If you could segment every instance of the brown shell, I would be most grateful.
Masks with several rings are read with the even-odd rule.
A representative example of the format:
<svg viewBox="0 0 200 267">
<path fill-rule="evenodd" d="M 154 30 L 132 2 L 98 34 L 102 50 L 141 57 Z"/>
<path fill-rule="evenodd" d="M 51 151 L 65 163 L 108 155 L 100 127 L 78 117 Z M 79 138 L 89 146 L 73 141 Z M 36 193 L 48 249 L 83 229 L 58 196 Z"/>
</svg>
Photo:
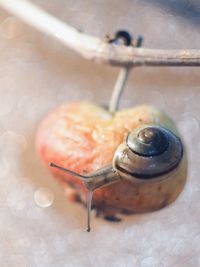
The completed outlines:
<svg viewBox="0 0 200 267">
<path fill-rule="evenodd" d="M 181 140 L 177 136 L 167 129 L 159 126 L 144 125 L 133 130 L 131 134 L 133 136 L 131 142 L 138 141 L 138 134 L 142 129 L 152 128 L 158 130 L 162 132 L 166 135 L 168 144 L 166 148 L 162 153 L 151 156 L 146 156 L 142 155 L 130 148 L 130 145 L 134 146 L 131 144 L 127 145 L 127 141 L 120 145 L 116 151 L 113 160 L 113 165 L 115 170 L 119 172 L 122 177 L 131 181 L 138 182 L 142 182 L 153 181 L 159 179 L 160 181 L 160 177 L 176 168 L 182 159 L 183 153 L 183 148 Z M 135 140 L 133 137 L 136 137 Z M 141 147 L 138 148 L 141 149 Z"/>
</svg>

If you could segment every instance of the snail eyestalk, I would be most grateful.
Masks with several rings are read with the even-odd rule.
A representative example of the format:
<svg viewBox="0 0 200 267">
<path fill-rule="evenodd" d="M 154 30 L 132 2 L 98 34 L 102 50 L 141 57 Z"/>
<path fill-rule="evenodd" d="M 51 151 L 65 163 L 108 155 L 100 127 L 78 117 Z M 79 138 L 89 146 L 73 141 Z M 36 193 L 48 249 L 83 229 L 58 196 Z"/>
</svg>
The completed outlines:
<svg viewBox="0 0 200 267">
<path fill-rule="evenodd" d="M 57 165 L 52 162 L 50 164 L 51 167 L 56 168 L 67 173 L 76 177 L 84 181 L 84 184 L 88 190 L 87 203 L 87 232 L 90 232 L 91 229 L 90 224 L 91 219 L 90 219 L 92 204 L 92 199 L 94 190 L 101 187 L 114 183 L 120 180 L 120 178 L 118 174 L 113 171 L 112 166 L 113 165 L 106 166 L 89 175 L 85 176 L 84 176 L 72 171 Z"/>
<path fill-rule="evenodd" d="M 51 161 L 50 166 L 58 169 L 76 177 L 82 180 L 88 190 L 94 190 L 101 187 L 105 186 L 109 184 L 117 182 L 120 178 L 118 174 L 114 172 L 113 173 L 112 165 L 107 166 L 103 167 L 95 172 L 92 173 L 84 176 L 75 172 L 65 168 L 57 165 L 52 162 Z"/>
<path fill-rule="evenodd" d="M 92 204 L 93 190 L 89 190 L 88 192 L 87 207 L 87 232 L 90 232 L 91 230 L 90 221 L 91 221 L 90 217 L 91 219 L 91 210 Z"/>
<path fill-rule="evenodd" d="M 91 229 L 90 224 L 90 220 L 91 222 L 90 218 L 92 203 L 93 190 L 89 189 L 88 190 L 87 208 L 87 232 L 90 232 Z M 67 173 L 79 178 L 85 181 L 86 179 L 87 181 L 89 177 L 84 176 L 72 171 L 57 165 L 52 162 L 50 164 L 51 167 L 56 168 Z"/>
<path fill-rule="evenodd" d="M 51 167 L 56 168 L 69 174 L 79 178 L 84 181 L 88 179 L 88 177 L 82 175 L 70 170 L 63 167 L 57 165 L 52 162 L 50 164 Z"/>
</svg>

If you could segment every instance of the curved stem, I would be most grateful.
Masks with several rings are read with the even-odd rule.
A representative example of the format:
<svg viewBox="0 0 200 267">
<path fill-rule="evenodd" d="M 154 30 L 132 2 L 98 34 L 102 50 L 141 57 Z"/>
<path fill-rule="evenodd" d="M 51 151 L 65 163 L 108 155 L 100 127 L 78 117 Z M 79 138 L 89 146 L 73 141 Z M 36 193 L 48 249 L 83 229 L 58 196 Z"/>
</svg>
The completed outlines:
<svg viewBox="0 0 200 267">
<path fill-rule="evenodd" d="M 128 77 L 129 71 L 130 68 L 126 66 L 127 67 L 122 67 L 119 73 L 118 78 L 116 82 L 115 86 L 113 90 L 109 105 L 109 112 L 113 113 L 118 109 L 121 96 L 125 87 L 126 82 Z"/>
</svg>

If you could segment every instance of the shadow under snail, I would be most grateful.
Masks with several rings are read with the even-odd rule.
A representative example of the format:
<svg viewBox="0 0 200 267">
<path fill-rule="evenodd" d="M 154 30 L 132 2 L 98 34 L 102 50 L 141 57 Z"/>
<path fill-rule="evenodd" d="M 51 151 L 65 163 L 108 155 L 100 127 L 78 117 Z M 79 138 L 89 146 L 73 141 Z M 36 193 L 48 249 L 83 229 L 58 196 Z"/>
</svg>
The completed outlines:
<svg viewBox="0 0 200 267">
<path fill-rule="evenodd" d="M 173 132 L 161 126 L 146 124 L 138 127 L 129 133 L 128 134 L 124 142 L 120 144 L 114 154 L 112 164 L 101 168 L 93 173 L 85 175 L 82 175 L 52 163 L 49 165 L 59 169 L 82 180 L 85 186 L 88 190 L 88 201 L 87 205 L 88 215 L 88 222 L 87 231 L 90 231 L 90 215 L 92 199 L 92 194 L 96 189 L 116 183 L 123 179 L 131 182 L 129 186 L 134 187 L 136 198 L 139 194 L 147 204 L 146 208 L 148 211 L 148 202 L 151 202 L 151 197 L 156 194 L 158 194 L 156 200 L 160 206 L 159 208 L 166 205 L 175 199 L 181 190 L 184 183 L 185 177 L 182 164 L 184 153 L 182 142 Z M 173 186 L 177 184 L 181 187 L 178 190 Z M 162 189 L 163 194 L 159 194 Z M 151 210 L 151 203 L 149 207 Z"/>
</svg>

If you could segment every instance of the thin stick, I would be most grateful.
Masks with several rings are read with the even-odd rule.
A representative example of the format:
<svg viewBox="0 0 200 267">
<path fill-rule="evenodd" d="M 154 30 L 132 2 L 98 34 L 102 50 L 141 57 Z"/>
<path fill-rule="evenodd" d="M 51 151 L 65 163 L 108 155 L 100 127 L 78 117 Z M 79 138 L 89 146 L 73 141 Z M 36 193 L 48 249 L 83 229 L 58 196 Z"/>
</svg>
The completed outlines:
<svg viewBox="0 0 200 267">
<path fill-rule="evenodd" d="M 200 49 L 194 49 L 188 50 L 184 49 L 176 50 L 164 50 L 141 48 L 137 48 L 129 46 L 110 44 L 107 43 L 103 40 L 80 32 L 76 29 L 59 20 L 46 12 L 32 4 L 27 0 L 0 0 L 0 6 L 17 16 L 22 20 L 37 29 L 57 39 L 63 44 L 77 52 L 85 58 L 96 62 L 105 63 L 111 65 L 125 66 L 126 65 L 139 66 L 143 65 L 148 66 L 200 66 Z"/>
<path fill-rule="evenodd" d="M 119 73 L 118 78 L 117 80 L 114 88 L 112 94 L 109 106 L 109 110 L 112 114 L 113 113 L 117 110 L 119 106 L 119 102 L 122 94 L 125 87 L 126 82 L 128 77 L 129 69 L 129 67 L 125 66 L 127 67 L 122 67 Z"/>
</svg>

